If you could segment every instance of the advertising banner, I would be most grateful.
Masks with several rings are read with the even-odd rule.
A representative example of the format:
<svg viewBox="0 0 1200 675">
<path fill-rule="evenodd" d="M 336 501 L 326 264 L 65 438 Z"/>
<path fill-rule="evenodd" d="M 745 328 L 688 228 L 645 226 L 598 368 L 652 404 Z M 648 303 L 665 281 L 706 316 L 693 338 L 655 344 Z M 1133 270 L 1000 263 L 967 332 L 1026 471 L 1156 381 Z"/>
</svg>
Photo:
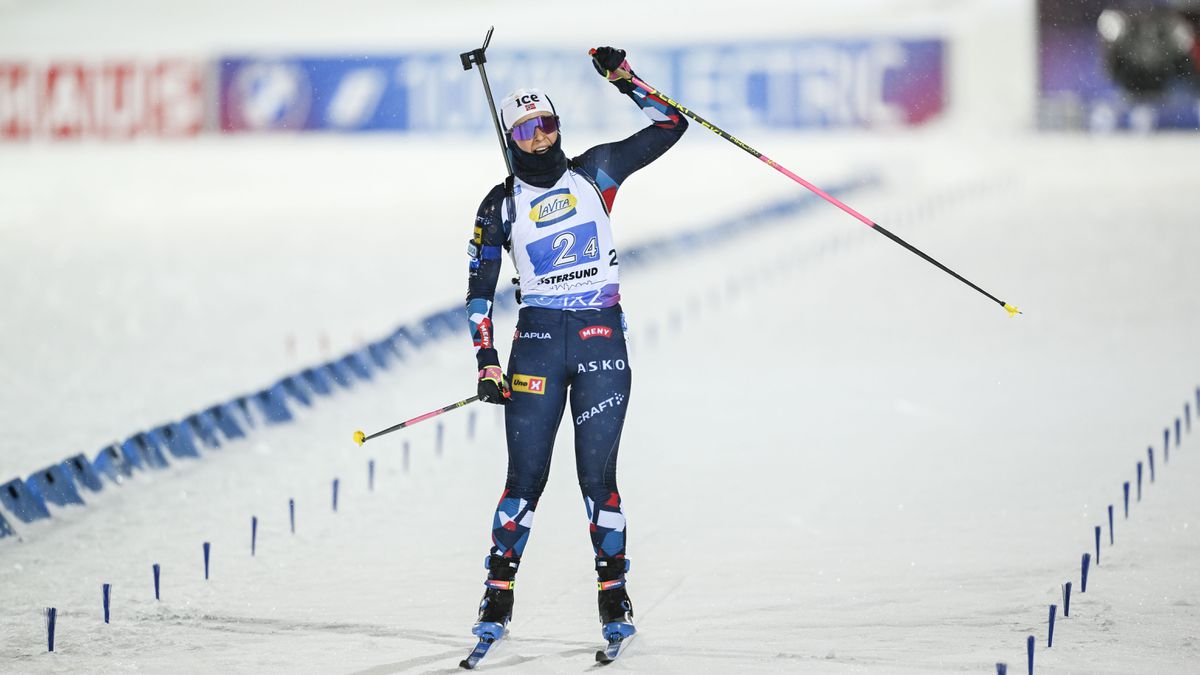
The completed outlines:
<svg viewBox="0 0 1200 675">
<path fill-rule="evenodd" d="M 1039 126 L 1044 129 L 1084 129 L 1093 131 L 1179 129 L 1199 129 L 1200 121 L 1200 69 L 1196 68 L 1200 50 L 1197 38 L 1200 15 L 1187 9 L 1197 3 L 1185 0 L 1134 5 L 1113 0 L 1040 0 L 1038 5 L 1039 51 Z"/>
<path fill-rule="evenodd" d="M 204 65 L 199 62 L 182 59 L 157 60 L 67 60 L 43 62 L 0 61 L 0 140 L 110 138 L 131 138 L 141 136 L 171 137 L 194 136 L 204 128 L 205 116 Z"/>
<path fill-rule="evenodd" d="M 692 108 L 732 128 L 890 128 L 923 124 L 939 115 L 945 106 L 945 50 L 943 41 L 875 38 L 860 40 L 804 40 L 636 50 L 633 67 L 652 84 Z M 491 121 L 477 73 L 464 71 L 456 51 L 429 51 L 389 55 L 232 57 L 219 60 L 218 104 L 220 129 L 226 132 L 321 130 L 347 132 L 389 131 L 490 133 Z M 537 87 L 548 93 L 568 128 L 591 130 L 628 127 L 631 119 L 640 119 L 637 109 L 612 105 L 612 91 L 596 75 L 585 52 L 547 50 L 497 51 L 489 51 L 487 71 L 496 98 L 518 87 Z"/>
</svg>

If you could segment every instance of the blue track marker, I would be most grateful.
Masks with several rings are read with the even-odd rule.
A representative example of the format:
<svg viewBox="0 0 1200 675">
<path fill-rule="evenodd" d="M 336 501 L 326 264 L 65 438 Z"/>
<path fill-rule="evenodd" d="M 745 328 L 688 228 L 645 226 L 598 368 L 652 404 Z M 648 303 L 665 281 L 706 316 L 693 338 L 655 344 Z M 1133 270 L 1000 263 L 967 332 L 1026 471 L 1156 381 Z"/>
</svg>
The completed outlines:
<svg viewBox="0 0 1200 675">
<path fill-rule="evenodd" d="M 155 563 L 152 567 L 154 586 L 155 599 L 160 601 L 160 578 L 161 568 L 159 564 Z"/>
<path fill-rule="evenodd" d="M 1102 526 L 1095 526 L 1094 530 L 1095 538 L 1095 557 L 1096 565 L 1099 566 L 1100 562 L 1100 545 Z"/>
<path fill-rule="evenodd" d="M 1115 544 L 1114 532 L 1113 505 L 1109 504 L 1108 507 L 1108 518 L 1109 524 L 1110 546 Z"/>
<path fill-rule="evenodd" d="M 1190 434 L 1191 426 L 1191 407 L 1189 403 L 1185 403 L 1185 421 L 1186 429 Z M 1197 401 L 1198 409 L 1200 409 L 1200 388 L 1197 388 Z"/>
<path fill-rule="evenodd" d="M 374 491 L 375 475 L 375 459 L 368 460 L 368 483 L 369 491 Z"/>
<path fill-rule="evenodd" d="M 1028 674 L 1033 675 L 1034 671 L 1034 662 L 1035 640 L 1035 636 L 1031 635 L 1027 638 Z"/>
<path fill-rule="evenodd" d="M 1063 586 L 1063 617 L 1069 617 L 1069 608 L 1072 586 L 1072 582 L 1066 582 Z"/>
<path fill-rule="evenodd" d="M 1149 472 L 1149 477 L 1150 483 L 1155 483 L 1155 468 L 1153 448 L 1152 446 L 1147 448 L 1147 457 Z"/>
<path fill-rule="evenodd" d="M 1139 503 L 1142 498 L 1143 470 L 1143 463 L 1139 461 L 1136 465 L 1136 479 L 1137 477 L 1136 485 L 1137 489 L 1136 494 L 1136 499 Z"/>
<path fill-rule="evenodd" d="M 1124 514 L 1124 518 L 1128 520 L 1129 507 L 1130 485 L 1130 481 L 1125 481 L 1123 484 L 1123 494 Z"/>
<path fill-rule="evenodd" d="M 289 498 L 289 518 L 290 530 L 291 534 L 295 535 L 295 502 L 294 498 Z"/>
<path fill-rule="evenodd" d="M 1164 428 L 1163 434 L 1164 440 L 1164 464 L 1169 463 L 1169 454 L 1170 444 L 1169 440 L 1170 432 L 1169 428 Z"/>
<path fill-rule="evenodd" d="M 1053 639 L 1057 608 L 1056 604 L 1051 604 L 1049 607 L 1049 623 L 1047 648 L 1051 648 L 1053 644 Z"/>
<path fill-rule="evenodd" d="M 202 546 L 203 550 L 204 564 L 204 574 L 205 580 L 209 580 L 209 570 L 211 546 L 210 542 L 204 542 Z"/>
<path fill-rule="evenodd" d="M 1086 589 L 1091 557 L 1089 553 L 1084 553 L 1082 558 L 1081 571 L 1081 582 L 1080 593 L 1086 593 Z"/>
<path fill-rule="evenodd" d="M 251 554 L 253 558 L 256 554 L 256 544 L 258 524 L 258 520 L 256 516 L 252 516 L 251 523 Z"/>
<path fill-rule="evenodd" d="M 1001 662 L 997 662 L 996 667 L 997 675 L 1007 675 L 1007 665 Z"/>
<path fill-rule="evenodd" d="M 45 610 L 48 644 L 48 652 L 54 652 L 54 643 L 56 624 L 57 611 L 56 608 L 50 607 Z"/>
<path fill-rule="evenodd" d="M 338 510 L 338 496 L 340 479 L 334 478 L 332 484 L 332 509 L 335 514 Z"/>
<path fill-rule="evenodd" d="M 110 624 L 110 608 L 111 584 L 106 583 L 102 585 L 102 597 L 104 621 L 105 624 Z"/>
<path fill-rule="evenodd" d="M 1174 422 L 1175 436 L 1175 445 L 1178 449 L 1181 441 L 1181 419 L 1178 417 L 1176 417 Z"/>
</svg>

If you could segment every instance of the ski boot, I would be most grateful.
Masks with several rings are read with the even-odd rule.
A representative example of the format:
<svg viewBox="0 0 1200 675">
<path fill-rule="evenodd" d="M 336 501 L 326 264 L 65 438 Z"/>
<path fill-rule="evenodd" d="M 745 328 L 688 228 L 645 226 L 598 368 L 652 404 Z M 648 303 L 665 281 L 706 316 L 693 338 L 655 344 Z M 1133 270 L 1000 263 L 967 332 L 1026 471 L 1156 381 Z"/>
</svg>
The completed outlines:
<svg viewBox="0 0 1200 675">
<path fill-rule="evenodd" d="M 520 562 L 518 558 L 506 558 L 492 554 L 486 561 L 489 576 L 485 582 L 486 589 L 480 604 L 478 618 L 472 629 L 472 633 L 481 639 L 497 640 L 502 637 L 511 618 L 514 599 L 513 590 L 515 583 L 514 579 Z"/>
<path fill-rule="evenodd" d="M 610 644 L 622 641 L 637 632 L 633 622 L 633 612 L 632 605 L 625 586 L 625 573 L 629 567 L 628 559 L 620 558 L 607 558 L 597 557 L 596 562 L 596 569 L 598 576 L 598 599 L 599 615 L 603 636 Z"/>
</svg>

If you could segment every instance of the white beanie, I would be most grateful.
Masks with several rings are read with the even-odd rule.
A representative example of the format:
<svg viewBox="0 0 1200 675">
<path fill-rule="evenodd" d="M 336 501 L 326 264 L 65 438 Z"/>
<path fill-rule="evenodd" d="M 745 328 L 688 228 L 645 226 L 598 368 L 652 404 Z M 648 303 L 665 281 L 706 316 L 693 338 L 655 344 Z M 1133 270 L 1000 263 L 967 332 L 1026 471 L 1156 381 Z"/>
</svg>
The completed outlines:
<svg viewBox="0 0 1200 675">
<path fill-rule="evenodd" d="M 538 89 L 533 88 L 527 89 L 522 88 L 514 91 L 504 98 L 500 107 L 500 114 L 501 122 L 506 131 L 510 131 L 516 122 L 521 118 L 534 113 L 547 112 L 555 116 L 556 114 L 553 104 L 545 93 Z"/>
</svg>

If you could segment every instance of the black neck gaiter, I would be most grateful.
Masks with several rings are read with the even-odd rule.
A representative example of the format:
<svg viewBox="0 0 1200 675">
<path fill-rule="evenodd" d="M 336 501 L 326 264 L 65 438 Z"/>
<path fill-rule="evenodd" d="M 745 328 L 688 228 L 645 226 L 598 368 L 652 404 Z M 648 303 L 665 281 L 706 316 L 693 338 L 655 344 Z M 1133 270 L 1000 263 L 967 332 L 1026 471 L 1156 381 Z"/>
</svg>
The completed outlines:
<svg viewBox="0 0 1200 675">
<path fill-rule="evenodd" d="M 551 187 L 560 179 L 567 168 L 568 163 L 565 155 L 561 148 L 561 134 L 553 145 L 543 154 L 528 153 L 522 150 L 510 138 L 508 145 L 512 156 L 514 173 L 520 179 L 536 187 L 545 188 Z"/>
</svg>

